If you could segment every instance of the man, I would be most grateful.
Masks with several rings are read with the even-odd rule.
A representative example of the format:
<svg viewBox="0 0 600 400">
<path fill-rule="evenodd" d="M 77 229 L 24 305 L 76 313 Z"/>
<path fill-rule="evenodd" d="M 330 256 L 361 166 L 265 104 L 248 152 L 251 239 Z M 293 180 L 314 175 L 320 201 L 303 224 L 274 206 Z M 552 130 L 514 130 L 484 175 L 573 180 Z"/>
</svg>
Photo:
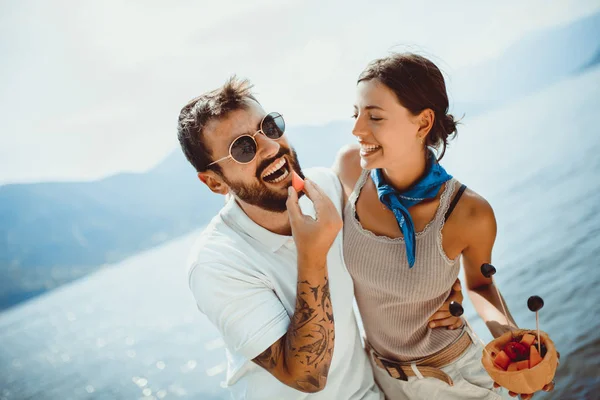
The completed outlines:
<svg viewBox="0 0 600 400">
<path fill-rule="evenodd" d="M 192 253 L 189 268 L 189 284 L 199 308 L 219 330 L 225 340 L 228 363 L 227 382 L 235 399 L 383 399 L 374 381 L 371 368 L 362 346 L 352 306 L 354 294 L 352 280 L 343 263 L 341 225 L 342 197 L 341 186 L 335 174 L 327 168 L 317 168 L 306 171 L 305 196 L 299 195 L 290 186 L 293 171 L 303 177 L 296 155 L 284 136 L 285 124 L 279 113 L 266 114 L 251 92 L 250 83 L 233 78 L 222 87 L 192 100 L 183 108 L 179 117 L 178 138 L 186 157 L 197 170 L 199 179 L 215 193 L 230 196 L 225 206 L 202 233 Z"/>
</svg>

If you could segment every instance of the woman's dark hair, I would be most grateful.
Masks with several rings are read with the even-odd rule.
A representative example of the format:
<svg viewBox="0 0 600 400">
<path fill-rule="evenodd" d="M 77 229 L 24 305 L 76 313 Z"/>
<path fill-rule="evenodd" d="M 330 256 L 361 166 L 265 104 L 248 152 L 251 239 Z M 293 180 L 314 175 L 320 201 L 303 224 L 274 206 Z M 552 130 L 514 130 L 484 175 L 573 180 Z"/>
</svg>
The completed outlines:
<svg viewBox="0 0 600 400">
<path fill-rule="evenodd" d="M 425 109 L 431 109 L 434 113 L 434 124 L 426 138 L 426 144 L 441 151 L 437 161 L 442 159 L 445 153 L 448 141 L 456 135 L 458 121 L 456 121 L 453 115 L 448 114 L 449 104 L 445 83 L 442 73 L 434 63 L 425 57 L 411 53 L 395 53 L 390 56 L 372 61 L 360 75 L 357 83 L 376 79 L 392 90 L 396 95 L 400 103 L 414 115 L 417 115 Z"/>
</svg>

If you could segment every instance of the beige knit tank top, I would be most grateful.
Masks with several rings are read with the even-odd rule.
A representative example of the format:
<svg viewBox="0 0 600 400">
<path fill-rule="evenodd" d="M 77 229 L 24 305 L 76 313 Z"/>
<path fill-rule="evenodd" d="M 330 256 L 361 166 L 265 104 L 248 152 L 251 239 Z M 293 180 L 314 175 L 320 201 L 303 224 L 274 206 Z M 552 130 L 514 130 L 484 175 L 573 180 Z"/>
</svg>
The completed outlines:
<svg viewBox="0 0 600 400">
<path fill-rule="evenodd" d="M 461 330 L 449 330 L 445 328 L 428 328 L 428 318 L 440 308 L 447 298 L 459 272 L 460 266 L 459 257 L 453 260 L 447 257 L 442 246 L 442 230 L 444 223 L 444 216 L 449 206 L 457 181 L 452 179 L 446 183 L 435 218 L 420 232 L 416 233 L 416 261 L 413 268 L 409 269 L 403 237 L 393 239 L 383 236 L 379 236 L 363 228 L 356 216 L 356 202 L 361 190 L 369 176 L 370 170 L 364 169 L 344 209 L 344 254 L 345 262 L 354 282 L 356 300 L 370 345 L 383 357 L 400 361 L 410 361 L 434 354 L 449 345 L 459 337 Z"/>
</svg>

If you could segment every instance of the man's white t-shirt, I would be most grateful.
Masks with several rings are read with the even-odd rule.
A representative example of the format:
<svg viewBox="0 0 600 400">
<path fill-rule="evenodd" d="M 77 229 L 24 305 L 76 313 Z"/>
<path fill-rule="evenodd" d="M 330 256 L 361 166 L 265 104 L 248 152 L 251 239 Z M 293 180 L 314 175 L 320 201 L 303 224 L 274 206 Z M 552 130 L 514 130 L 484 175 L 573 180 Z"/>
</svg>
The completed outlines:
<svg viewBox="0 0 600 400">
<path fill-rule="evenodd" d="M 327 256 L 331 300 L 334 315 L 335 337 L 333 356 L 325 389 L 315 394 L 304 393 L 287 386 L 279 381 L 268 372 L 251 361 L 285 334 L 295 309 L 297 282 L 297 256 L 295 244 L 291 237 L 272 233 L 252 221 L 232 198 L 201 234 L 192 252 L 189 264 L 189 285 L 199 308 L 218 329 L 224 339 L 228 364 L 227 383 L 235 399 L 308 399 L 345 400 L 356 399 L 381 400 L 383 396 L 374 381 L 372 369 L 362 345 L 353 309 L 354 290 L 352 281 L 343 260 L 342 232 L 339 233 Z M 315 168 L 305 171 L 306 176 L 315 181 L 333 201 L 338 211 L 342 214 L 342 189 L 337 177 L 330 169 Z M 298 202 L 303 213 L 314 217 L 315 213 L 312 202 L 304 195 Z"/>
</svg>

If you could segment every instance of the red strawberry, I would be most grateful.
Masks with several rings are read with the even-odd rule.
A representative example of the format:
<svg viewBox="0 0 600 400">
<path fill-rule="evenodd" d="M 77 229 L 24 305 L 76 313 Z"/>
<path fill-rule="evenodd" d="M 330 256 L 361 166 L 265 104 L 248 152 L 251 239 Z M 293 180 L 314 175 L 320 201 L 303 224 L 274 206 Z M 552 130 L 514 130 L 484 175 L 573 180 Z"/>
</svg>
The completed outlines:
<svg viewBox="0 0 600 400">
<path fill-rule="evenodd" d="M 511 360 L 516 361 L 521 361 L 529 358 L 529 348 L 521 343 L 517 342 L 508 342 L 504 347 L 505 352 Z"/>
<path fill-rule="evenodd" d="M 517 354 L 515 348 L 514 350 L 514 345 L 516 345 L 516 342 L 509 342 L 504 346 L 503 350 L 508 356 L 511 359 L 509 360 L 515 361 L 517 357 Z"/>
</svg>

